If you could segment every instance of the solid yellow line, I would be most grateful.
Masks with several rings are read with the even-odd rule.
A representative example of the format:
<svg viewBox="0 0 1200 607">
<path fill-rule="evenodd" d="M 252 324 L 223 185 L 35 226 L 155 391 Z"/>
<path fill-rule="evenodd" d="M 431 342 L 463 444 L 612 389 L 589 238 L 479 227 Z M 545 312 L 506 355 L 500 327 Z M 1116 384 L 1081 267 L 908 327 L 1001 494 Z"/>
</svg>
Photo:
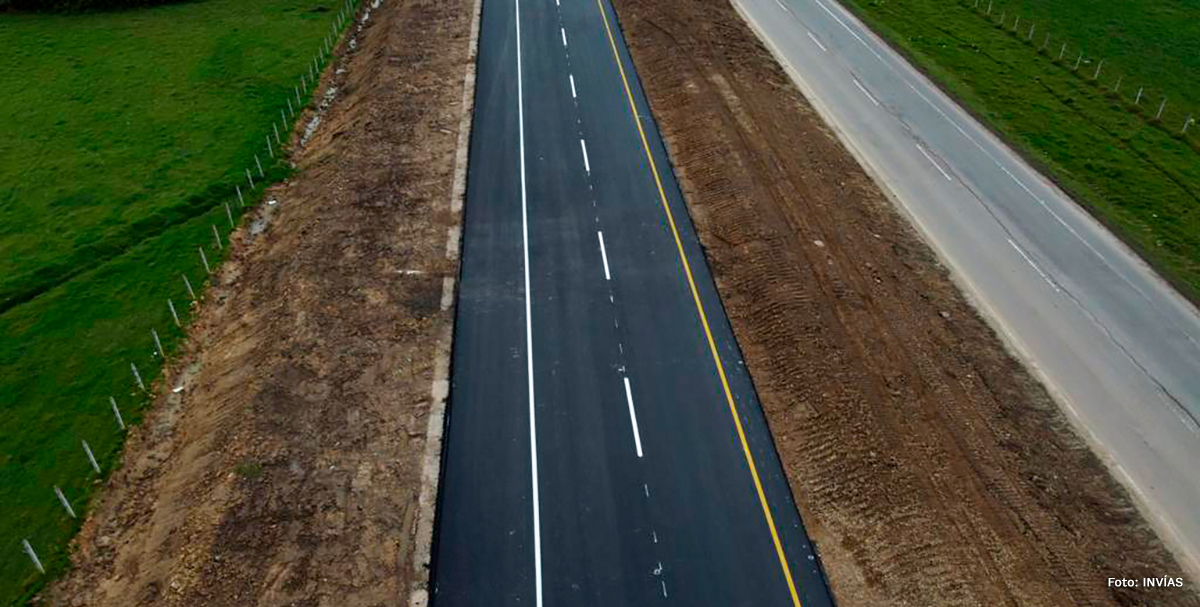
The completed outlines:
<svg viewBox="0 0 1200 607">
<path fill-rule="evenodd" d="M 669 223 L 694 301 L 721 383 L 756 490 L 793 603 L 797 607 L 802 607 L 797 591 L 762 485 L 754 460 L 749 448 L 735 402 L 707 319 L 680 236 L 641 122 L 627 77 L 624 71 L 609 22 L 601 0 L 595 0 L 602 16 L 612 51 L 620 73 L 634 121 L 637 126 L 643 147 L 655 180 L 662 204 Z"/>
</svg>

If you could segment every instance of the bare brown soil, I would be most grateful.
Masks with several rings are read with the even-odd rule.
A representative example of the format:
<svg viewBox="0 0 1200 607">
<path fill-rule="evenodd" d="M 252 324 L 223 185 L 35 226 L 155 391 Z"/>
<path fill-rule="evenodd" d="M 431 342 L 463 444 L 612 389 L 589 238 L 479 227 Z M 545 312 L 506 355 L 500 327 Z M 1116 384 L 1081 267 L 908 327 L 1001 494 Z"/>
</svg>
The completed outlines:
<svg viewBox="0 0 1200 607">
<path fill-rule="evenodd" d="M 293 152 L 297 176 L 268 193 L 269 201 L 234 238 L 232 256 L 212 282 L 184 360 L 173 366 L 168 384 L 142 426 L 133 430 L 122 462 L 77 540 L 74 569 L 38 599 L 51 604 L 130 607 L 140 605 L 226 605 L 367 606 L 404 603 L 420 567 L 414 567 L 415 531 L 436 345 L 453 321 L 443 296 L 443 278 L 457 275 L 457 259 L 447 256 L 447 233 L 459 221 L 450 206 L 473 2 L 469 0 L 383 0 L 327 75 L 319 98 L 326 100 L 319 125 L 308 142 Z"/>
<path fill-rule="evenodd" d="M 1108 588 L 1108 577 L 1183 577 L 1180 569 L 1104 466 L 1073 431 L 1062 412 L 963 297 L 931 251 L 833 135 L 727 0 L 615 0 L 622 24 L 750 370 L 765 407 L 790 482 L 840 605 L 1200 606 L 1195 589 Z"/>
</svg>

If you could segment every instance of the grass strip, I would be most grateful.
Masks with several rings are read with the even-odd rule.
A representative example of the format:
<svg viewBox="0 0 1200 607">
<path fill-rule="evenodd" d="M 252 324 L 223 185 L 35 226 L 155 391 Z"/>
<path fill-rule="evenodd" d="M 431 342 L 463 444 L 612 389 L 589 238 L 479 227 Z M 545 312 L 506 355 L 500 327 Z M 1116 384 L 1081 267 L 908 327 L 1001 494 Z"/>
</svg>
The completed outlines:
<svg viewBox="0 0 1200 607">
<path fill-rule="evenodd" d="M 207 277 L 198 252 L 202 247 L 214 272 L 227 250 L 215 247 L 214 225 L 226 246 L 231 229 L 226 202 L 235 221 L 262 197 L 264 186 L 289 175 L 275 138 L 275 127 L 285 140 L 301 107 L 311 96 L 295 88 L 329 59 L 314 61 L 318 48 L 337 33 L 342 0 L 208 0 L 134 11 L 77 15 L 7 14 L 0 16 L 0 43 L 16 56 L 0 69 L 0 132 L 0 266 L 0 501 L 6 505 L 0 528 L 0 604 L 21 605 L 69 563 L 68 540 L 77 529 L 100 477 L 93 472 L 79 441 L 88 440 L 106 477 L 117 460 L 123 438 L 107 400 L 114 396 L 128 425 L 139 422 L 151 397 L 136 388 L 129 364 L 136 364 L 147 386 L 159 376 L 163 361 L 156 353 L 151 330 L 157 331 L 168 358 L 180 347 L 185 331 L 175 326 L 166 300 L 173 300 L 184 328 L 192 312 L 184 274 L 200 296 Z M 40 576 L 21 549 L 21 539 L 29 539 L 48 571 Z M 70 519 L 52 491 L 59 485 L 81 519 Z M 249 166 L 257 187 L 250 191 L 245 174 Z M 239 206 L 236 185 L 241 187 L 247 206 Z M 275 159 L 266 152 L 269 136 Z"/>
<path fill-rule="evenodd" d="M 1126 90 L 1114 91 L 1115 81 L 1092 79 L 1096 64 L 1073 70 L 1079 56 L 1057 60 L 1058 48 L 1041 49 L 1044 39 L 1010 30 L 1015 20 L 1010 14 L 1002 26 L 995 5 L 991 16 L 984 14 L 986 2 L 975 8 L 973 0 L 957 3 L 911 0 L 902 3 L 873 0 L 843 0 L 851 10 L 1038 167 L 1143 256 L 1194 302 L 1200 294 L 1200 215 L 1195 212 L 1200 203 L 1200 148 L 1193 131 L 1181 136 L 1177 125 L 1152 119 L 1156 107 L 1134 106 Z M 1067 6 L 1067 2 L 1046 0 L 1037 4 L 1048 12 Z"/>
</svg>

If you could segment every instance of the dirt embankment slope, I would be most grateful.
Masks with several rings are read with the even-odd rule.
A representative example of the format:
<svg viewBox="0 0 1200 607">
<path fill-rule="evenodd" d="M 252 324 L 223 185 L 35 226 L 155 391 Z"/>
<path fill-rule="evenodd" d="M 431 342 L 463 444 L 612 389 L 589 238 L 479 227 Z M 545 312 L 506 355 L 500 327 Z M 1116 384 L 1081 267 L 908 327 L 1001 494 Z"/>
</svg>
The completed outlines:
<svg viewBox="0 0 1200 607">
<path fill-rule="evenodd" d="M 1180 569 L 1097 458 L 1073 432 L 1063 414 L 962 296 L 926 245 L 838 141 L 726 0 L 613 0 L 747 362 L 761 396 L 790 481 L 841 605 L 1200 606 L 1194 589 L 1109 588 L 1108 577 L 1182 576 Z"/>
<path fill-rule="evenodd" d="M 231 259 L 215 278 L 192 335 L 187 358 L 174 367 L 166 393 L 132 435 L 123 461 L 79 538 L 74 570 L 44 594 L 50 604 L 128 607 L 142 605 L 380 605 L 407 602 L 414 576 L 415 532 L 436 348 L 453 321 L 442 279 L 457 275 L 456 239 L 448 258 L 448 234 L 459 222 L 450 205 L 474 0 L 385 0 L 368 9 L 371 15 L 351 45 L 345 42 L 317 97 L 326 100 L 320 123 L 307 143 L 293 152 L 298 176 L 268 193 L 278 203 L 265 205 L 233 239 Z"/>
</svg>

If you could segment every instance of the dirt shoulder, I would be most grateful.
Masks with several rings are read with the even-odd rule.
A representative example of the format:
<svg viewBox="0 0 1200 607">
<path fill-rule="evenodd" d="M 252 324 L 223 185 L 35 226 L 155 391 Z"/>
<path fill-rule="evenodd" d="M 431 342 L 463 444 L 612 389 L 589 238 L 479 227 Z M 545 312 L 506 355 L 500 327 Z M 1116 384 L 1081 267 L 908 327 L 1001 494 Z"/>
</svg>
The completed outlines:
<svg viewBox="0 0 1200 607">
<path fill-rule="evenodd" d="M 53 604 L 127 607 L 137 605 L 377 605 L 407 602 L 412 582 L 424 583 L 417 537 L 422 478 L 437 356 L 444 353 L 452 321 L 452 289 L 457 270 L 458 210 L 451 205 L 461 122 L 474 0 L 383 0 L 361 10 L 371 14 L 359 32 L 350 34 L 322 85 L 320 123 L 293 155 L 298 175 L 270 191 L 268 200 L 233 237 L 231 258 L 214 278 L 187 347 L 143 425 L 132 431 L 120 470 L 113 474 L 77 541 L 73 570 L 44 593 L 42 601 Z"/>
<path fill-rule="evenodd" d="M 840 605 L 1115 605 L 1200 606 L 1194 588 L 1109 588 L 1107 578 L 1182 577 L 1181 570 L 1107 470 L 1072 429 L 1064 415 L 961 294 L 929 248 L 837 140 L 727 0 L 613 0 L 750 371 L 759 392 L 791 484 Z"/>
</svg>

